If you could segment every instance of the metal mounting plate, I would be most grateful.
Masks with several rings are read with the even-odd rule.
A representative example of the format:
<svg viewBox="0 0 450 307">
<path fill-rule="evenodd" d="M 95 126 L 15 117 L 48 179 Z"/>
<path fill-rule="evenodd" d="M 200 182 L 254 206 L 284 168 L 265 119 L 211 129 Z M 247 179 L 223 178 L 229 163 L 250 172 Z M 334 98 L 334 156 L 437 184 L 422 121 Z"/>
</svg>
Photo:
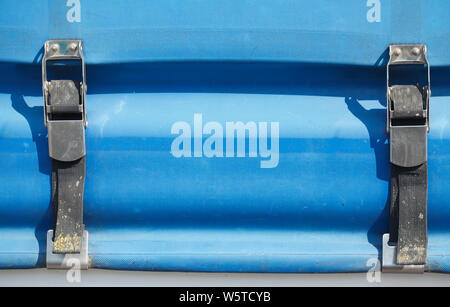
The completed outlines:
<svg viewBox="0 0 450 307">
<path fill-rule="evenodd" d="M 47 240 L 46 267 L 49 269 L 70 269 L 75 266 L 82 270 L 87 270 L 89 266 L 88 247 L 88 232 L 85 230 L 83 233 L 81 253 L 77 254 L 57 254 L 53 253 L 53 230 L 49 230 L 47 233 Z"/>
<path fill-rule="evenodd" d="M 81 40 L 67 39 L 57 39 L 55 40 L 48 40 L 45 44 L 45 53 L 44 60 L 60 60 L 81 59 L 82 57 L 82 44 Z"/>
<path fill-rule="evenodd" d="M 425 269 L 426 269 L 425 265 L 400 265 L 396 264 L 397 252 L 397 245 L 389 245 L 390 233 L 383 234 L 382 245 L 382 271 L 385 273 L 424 273 Z"/>
<path fill-rule="evenodd" d="M 427 50 L 425 45 L 411 44 L 402 44 L 400 45 L 390 45 L 389 50 L 390 57 L 389 64 L 390 65 L 416 64 L 428 64 L 427 58 L 426 56 Z"/>
</svg>

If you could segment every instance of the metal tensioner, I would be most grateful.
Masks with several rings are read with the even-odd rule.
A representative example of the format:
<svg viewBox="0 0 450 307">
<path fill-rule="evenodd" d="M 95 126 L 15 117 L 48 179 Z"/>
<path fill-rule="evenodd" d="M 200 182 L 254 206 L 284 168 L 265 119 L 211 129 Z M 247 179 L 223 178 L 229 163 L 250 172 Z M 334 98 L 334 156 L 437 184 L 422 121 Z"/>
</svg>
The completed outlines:
<svg viewBox="0 0 450 307">
<path fill-rule="evenodd" d="M 384 272 L 401 272 L 422 273 L 426 270 L 427 242 L 427 135 L 430 128 L 429 123 L 429 109 L 431 92 L 430 87 L 430 67 L 427 57 L 427 49 L 425 45 L 417 44 L 405 44 L 403 45 L 390 45 L 389 50 L 390 58 L 387 68 L 387 131 L 390 136 L 390 157 L 391 169 L 390 192 L 390 232 L 383 235 L 382 268 Z M 421 84 L 409 81 L 401 81 L 391 86 L 392 67 L 396 66 L 402 68 L 420 65 L 426 69 L 426 84 Z M 415 78 L 414 74 L 404 73 L 402 75 Z"/>
<path fill-rule="evenodd" d="M 47 40 L 44 47 L 45 51 L 42 62 L 43 95 L 44 101 L 44 122 L 48 130 L 49 155 L 52 160 L 52 203 L 55 214 L 54 221 L 54 229 L 49 230 L 47 234 L 47 268 L 70 268 L 74 265 L 81 269 L 88 269 L 88 234 L 84 227 L 83 220 L 83 200 L 85 176 L 85 157 L 86 153 L 85 138 L 85 129 L 87 123 L 85 99 L 86 93 L 86 75 L 82 41 L 73 39 Z M 62 79 L 57 77 L 53 80 L 48 81 L 47 66 L 52 61 L 52 69 L 58 68 L 59 72 L 69 72 L 74 67 L 78 68 L 81 62 L 81 78 L 64 76 Z"/>
<path fill-rule="evenodd" d="M 59 40 L 48 40 L 45 44 L 44 49 L 45 51 L 42 63 L 43 95 L 44 99 L 44 123 L 49 131 L 49 153 L 52 158 L 70 161 L 85 155 L 84 129 L 87 125 L 85 98 L 87 89 L 86 80 L 85 64 L 83 54 L 83 45 L 81 40 L 76 40 L 63 39 Z M 69 61 L 72 60 L 81 60 L 82 80 L 78 81 L 70 80 L 56 80 L 48 81 L 47 76 L 47 61 Z M 77 146 L 73 146 L 73 139 L 77 140 Z M 69 148 L 68 152 L 63 150 Z M 68 143 L 72 143 L 71 147 Z"/>
</svg>

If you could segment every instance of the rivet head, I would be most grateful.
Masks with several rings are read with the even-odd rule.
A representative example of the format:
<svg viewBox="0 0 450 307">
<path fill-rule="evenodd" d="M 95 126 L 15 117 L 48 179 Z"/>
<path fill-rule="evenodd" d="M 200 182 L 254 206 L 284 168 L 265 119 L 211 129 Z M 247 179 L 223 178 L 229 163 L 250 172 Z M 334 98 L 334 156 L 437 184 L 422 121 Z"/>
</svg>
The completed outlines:
<svg viewBox="0 0 450 307">
<path fill-rule="evenodd" d="M 411 52 L 414 56 L 416 56 L 420 55 L 420 51 L 421 52 L 419 48 L 418 47 L 414 47 Z"/>
<path fill-rule="evenodd" d="M 71 43 L 69 46 L 69 50 L 73 52 L 77 50 L 77 46 L 78 47 L 76 43 Z"/>
<path fill-rule="evenodd" d="M 393 51 L 393 55 L 396 56 L 400 56 L 401 54 L 401 49 L 399 48 L 395 48 Z"/>
<path fill-rule="evenodd" d="M 54 52 L 57 52 L 59 49 L 59 45 L 58 44 L 54 44 L 51 46 L 51 50 Z"/>
</svg>

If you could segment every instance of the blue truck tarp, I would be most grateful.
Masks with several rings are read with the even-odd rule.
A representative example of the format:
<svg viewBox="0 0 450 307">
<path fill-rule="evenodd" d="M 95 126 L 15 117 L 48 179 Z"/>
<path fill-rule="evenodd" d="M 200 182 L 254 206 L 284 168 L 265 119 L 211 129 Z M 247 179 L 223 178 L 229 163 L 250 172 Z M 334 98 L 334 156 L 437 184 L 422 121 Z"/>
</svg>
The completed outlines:
<svg viewBox="0 0 450 307">
<path fill-rule="evenodd" d="M 31 268 L 45 266 L 46 234 L 52 227 L 51 188 L 51 163 L 43 117 L 41 62 L 45 40 L 57 38 L 83 39 L 88 89 L 86 103 L 89 125 L 86 131 L 86 178 L 84 198 L 84 222 L 89 233 L 89 255 L 92 267 L 110 269 L 190 271 L 278 272 L 367 272 L 369 260 L 381 258 L 381 235 L 389 230 L 389 140 L 386 131 L 386 79 L 387 49 L 390 43 L 419 43 L 427 45 L 431 71 L 430 132 L 428 136 L 428 264 L 431 271 L 450 272 L 450 38 L 449 0 L 369 1 L 357 0 L 335 1 L 254 0 L 70 1 L 27 0 L 0 2 L 0 268 Z M 257 134 L 229 142 L 228 126 L 239 122 Z"/>
</svg>

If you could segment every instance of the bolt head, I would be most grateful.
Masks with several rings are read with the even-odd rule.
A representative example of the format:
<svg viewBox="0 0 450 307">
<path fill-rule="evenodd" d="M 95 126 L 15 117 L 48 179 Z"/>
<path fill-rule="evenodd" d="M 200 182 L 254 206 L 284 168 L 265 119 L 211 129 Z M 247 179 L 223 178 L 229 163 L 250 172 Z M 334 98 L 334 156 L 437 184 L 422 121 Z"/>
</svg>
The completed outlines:
<svg viewBox="0 0 450 307">
<path fill-rule="evenodd" d="M 59 45 L 58 44 L 54 44 L 51 46 L 51 50 L 54 52 L 57 52 L 59 49 Z"/>
<path fill-rule="evenodd" d="M 71 43 L 69 46 L 69 50 L 73 52 L 74 52 L 76 51 L 78 47 L 76 43 Z"/>
<path fill-rule="evenodd" d="M 419 48 L 418 47 L 414 47 L 411 51 L 411 53 L 415 56 L 416 56 L 420 55 L 420 51 L 421 52 Z"/>
<path fill-rule="evenodd" d="M 399 48 L 395 48 L 393 51 L 393 55 L 396 56 L 400 56 L 401 54 L 401 49 Z"/>
</svg>

